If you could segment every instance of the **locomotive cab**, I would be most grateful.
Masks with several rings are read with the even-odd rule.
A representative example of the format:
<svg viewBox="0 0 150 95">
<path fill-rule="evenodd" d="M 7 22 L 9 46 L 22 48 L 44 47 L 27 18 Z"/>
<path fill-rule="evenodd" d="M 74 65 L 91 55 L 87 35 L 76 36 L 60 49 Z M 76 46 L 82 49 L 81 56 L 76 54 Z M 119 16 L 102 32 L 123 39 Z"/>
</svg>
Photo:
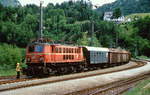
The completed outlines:
<svg viewBox="0 0 150 95">
<path fill-rule="evenodd" d="M 44 52 L 45 54 L 45 45 L 41 44 L 30 44 L 27 48 L 27 49 L 26 53 L 27 51 L 26 56 L 26 58 L 27 64 L 31 63 L 29 64 L 36 63 L 44 63 L 45 56 Z"/>
<path fill-rule="evenodd" d="M 31 75 L 38 75 L 40 71 L 42 74 L 44 70 L 48 70 L 44 68 L 46 68 L 46 60 L 47 62 L 46 57 L 47 57 L 46 55 L 50 54 L 51 50 L 50 46 L 48 44 L 44 43 L 32 43 L 28 45 L 26 49 L 26 57 L 27 71 L 25 70 L 26 75 L 30 76 Z M 50 59 L 50 56 L 49 57 Z"/>
</svg>

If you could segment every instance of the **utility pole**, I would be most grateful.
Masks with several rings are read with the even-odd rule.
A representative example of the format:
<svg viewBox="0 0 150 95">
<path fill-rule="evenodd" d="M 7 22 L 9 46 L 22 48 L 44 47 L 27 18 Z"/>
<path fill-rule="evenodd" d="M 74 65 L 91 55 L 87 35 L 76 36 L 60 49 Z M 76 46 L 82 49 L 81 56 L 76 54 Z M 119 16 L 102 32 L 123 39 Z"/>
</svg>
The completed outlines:
<svg viewBox="0 0 150 95">
<path fill-rule="evenodd" d="M 94 22 L 92 18 L 91 23 L 92 28 L 91 31 L 91 46 L 93 46 L 93 45 L 94 41 L 93 43 L 94 39 L 93 40 L 94 36 Z"/>
<path fill-rule="evenodd" d="M 95 45 L 94 44 L 94 15 L 92 11 L 92 17 L 90 18 L 91 26 L 91 39 L 90 42 L 91 40 L 90 45 L 91 46 Z M 93 5 L 91 2 L 92 10 L 94 6 L 95 8 L 99 7 L 96 5 Z M 90 0 L 87 1 L 92 2 Z"/>
<path fill-rule="evenodd" d="M 139 54 L 138 49 L 138 40 L 136 40 L 135 49 L 135 53 L 134 51 L 135 56 L 138 56 L 138 52 Z"/>
<path fill-rule="evenodd" d="M 118 43 L 119 35 L 118 31 L 116 31 L 116 43 L 115 47 L 118 47 Z"/>
<path fill-rule="evenodd" d="M 38 39 L 42 39 L 43 37 L 43 10 L 42 5 L 44 2 L 45 1 L 40 1 L 40 19 L 39 32 Z"/>
</svg>

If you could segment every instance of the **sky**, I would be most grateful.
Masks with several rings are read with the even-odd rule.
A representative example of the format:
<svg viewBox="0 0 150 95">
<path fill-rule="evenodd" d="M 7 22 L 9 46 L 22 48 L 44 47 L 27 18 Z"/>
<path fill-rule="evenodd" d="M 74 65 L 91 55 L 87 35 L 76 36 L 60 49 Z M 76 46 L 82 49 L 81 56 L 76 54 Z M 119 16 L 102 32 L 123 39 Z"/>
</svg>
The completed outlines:
<svg viewBox="0 0 150 95">
<path fill-rule="evenodd" d="M 115 1 L 117 0 L 90 0 L 91 1 L 93 5 L 102 6 L 104 4 L 110 3 Z M 40 4 L 40 2 L 41 0 L 19 0 L 17 1 L 21 1 L 20 2 L 23 6 L 27 4 L 35 4 L 39 6 Z M 70 0 L 42 0 L 43 1 L 44 1 L 44 4 L 42 5 L 46 6 L 48 3 L 53 3 L 54 4 L 59 3 L 59 4 L 65 1 L 69 1 Z M 72 0 L 74 1 L 76 0 Z M 87 0 L 85 0 L 87 1 L 89 0 Z"/>
</svg>

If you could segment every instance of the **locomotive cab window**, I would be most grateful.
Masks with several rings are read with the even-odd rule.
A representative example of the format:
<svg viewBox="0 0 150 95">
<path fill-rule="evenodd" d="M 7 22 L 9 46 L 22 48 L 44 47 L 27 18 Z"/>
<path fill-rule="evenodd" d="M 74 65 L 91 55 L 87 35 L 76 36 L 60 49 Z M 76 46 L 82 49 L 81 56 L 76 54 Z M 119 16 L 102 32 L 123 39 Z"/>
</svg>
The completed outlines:
<svg viewBox="0 0 150 95">
<path fill-rule="evenodd" d="M 32 52 L 43 52 L 43 46 L 39 45 L 35 45 L 37 46 L 29 46 L 29 50 L 27 51 Z"/>
<path fill-rule="evenodd" d="M 39 45 L 36 45 L 35 48 L 35 52 L 43 52 L 43 46 Z"/>
</svg>

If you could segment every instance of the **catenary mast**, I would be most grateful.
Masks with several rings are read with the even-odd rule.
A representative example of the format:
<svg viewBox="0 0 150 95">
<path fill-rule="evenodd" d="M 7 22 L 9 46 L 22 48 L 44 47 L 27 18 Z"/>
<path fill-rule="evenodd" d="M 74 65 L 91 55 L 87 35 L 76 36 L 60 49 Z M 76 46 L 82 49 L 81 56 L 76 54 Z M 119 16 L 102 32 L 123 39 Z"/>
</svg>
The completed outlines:
<svg viewBox="0 0 150 95">
<path fill-rule="evenodd" d="M 43 9 L 42 5 L 44 2 L 45 1 L 40 1 L 40 19 L 39 32 L 38 39 L 43 39 Z"/>
</svg>

